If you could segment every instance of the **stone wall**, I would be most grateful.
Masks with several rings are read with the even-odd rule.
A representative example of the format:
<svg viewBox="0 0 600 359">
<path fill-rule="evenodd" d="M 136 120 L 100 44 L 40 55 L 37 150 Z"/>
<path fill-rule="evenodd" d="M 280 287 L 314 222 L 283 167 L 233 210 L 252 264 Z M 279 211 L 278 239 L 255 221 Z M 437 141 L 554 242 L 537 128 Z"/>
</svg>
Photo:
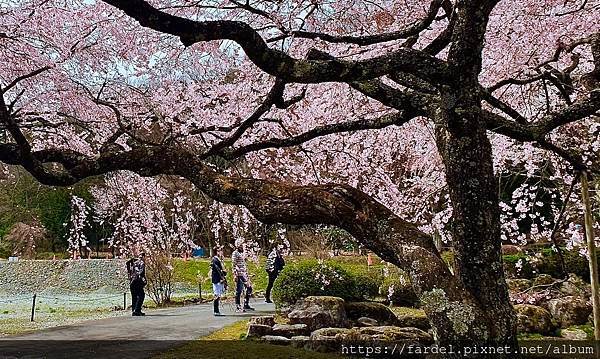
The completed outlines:
<svg viewBox="0 0 600 359">
<path fill-rule="evenodd" d="M 120 259 L 95 259 L 91 260 L 22 260 L 15 262 L 0 261 L 0 294 L 8 295 L 13 294 L 44 293 L 88 293 L 92 292 L 103 293 L 121 293 L 128 290 L 128 284 L 125 261 Z"/>
</svg>

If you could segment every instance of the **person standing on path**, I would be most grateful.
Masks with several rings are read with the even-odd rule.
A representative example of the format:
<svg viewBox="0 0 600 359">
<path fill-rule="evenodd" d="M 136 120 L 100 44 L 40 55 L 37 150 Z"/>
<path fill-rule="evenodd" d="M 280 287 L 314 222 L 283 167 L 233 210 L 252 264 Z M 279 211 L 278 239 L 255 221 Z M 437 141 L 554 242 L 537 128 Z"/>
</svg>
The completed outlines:
<svg viewBox="0 0 600 359">
<path fill-rule="evenodd" d="M 145 296 L 144 287 L 147 283 L 145 268 L 145 253 L 141 253 L 139 258 L 133 258 L 127 261 L 126 263 L 130 284 L 130 288 L 132 299 L 132 316 L 143 316 L 146 314 L 141 311 Z"/>
<path fill-rule="evenodd" d="M 266 271 L 268 275 L 268 284 L 266 289 L 265 298 L 265 303 L 272 303 L 271 298 L 271 291 L 273 287 L 274 282 L 285 265 L 285 262 L 282 256 L 280 249 L 276 245 L 271 251 L 268 255 L 266 263 Z"/>
<path fill-rule="evenodd" d="M 213 256 L 211 263 L 211 279 L 213 286 L 214 302 L 213 300 L 214 312 L 214 316 L 222 316 L 219 309 L 219 303 L 221 296 L 225 293 L 227 284 L 226 279 L 226 273 L 223 268 L 223 264 L 218 253 Z"/>
<path fill-rule="evenodd" d="M 249 306 L 249 300 L 252 293 L 252 287 L 249 278 L 246 262 L 245 260 L 243 244 L 241 241 L 236 241 L 236 249 L 232 255 L 232 262 L 234 281 L 236 288 L 236 294 L 235 298 L 236 308 L 236 312 L 252 311 L 255 309 Z M 241 295 L 244 289 L 246 291 L 243 308 L 241 304 Z"/>
</svg>

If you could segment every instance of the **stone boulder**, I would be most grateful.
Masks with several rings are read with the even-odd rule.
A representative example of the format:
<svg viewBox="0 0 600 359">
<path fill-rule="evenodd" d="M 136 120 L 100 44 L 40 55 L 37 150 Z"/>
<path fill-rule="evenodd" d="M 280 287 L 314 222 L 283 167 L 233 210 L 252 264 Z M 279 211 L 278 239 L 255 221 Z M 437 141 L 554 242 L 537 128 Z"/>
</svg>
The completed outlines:
<svg viewBox="0 0 600 359">
<path fill-rule="evenodd" d="M 397 320 L 395 325 L 401 327 L 414 327 L 426 331 L 430 329 L 431 327 L 429 320 L 424 311 L 420 310 L 411 310 L 410 312 L 397 315 Z"/>
<path fill-rule="evenodd" d="M 571 328 L 567 328 L 569 329 L 562 329 L 560 333 L 561 338 L 563 338 L 569 340 L 587 340 L 587 333 L 581 329 Z"/>
<path fill-rule="evenodd" d="M 514 306 L 517 318 L 517 327 L 519 333 L 536 333 L 546 335 L 553 333 L 557 329 L 557 325 L 552 319 L 552 317 L 549 311 L 541 307 L 528 304 L 518 304 Z"/>
<path fill-rule="evenodd" d="M 389 296 L 388 296 L 392 304 L 399 306 L 414 307 L 419 306 L 419 299 L 414 291 L 413 287 L 409 280 L 397 280 L 392 283 L 393 287 L 393 290 Z M 389 287 L 385 287 L 384 290 L 389 292 Z"/>
<path fill-rule="evenodd" d="M 291 343 L 292 347 L 299 348 L 303 348 L 310 339 L 310 337 L 308 336 L 295 336 L 291 338 Z"/>
<path fill-rule="evenodd" d="M 323 328 L 315 330 L 311 333 L 309 337 L 311 341 L 332 340 L 340 340 L 346 338 L 352 331 L 352 329 L 346 328 Z"/>
<path fill-rule="evenodd" d="M 428 333 L 417 328 L 413 328 L 409 327 L 405 328 L 392 326 L 380 326 L 376 327 L 367 327 L 347 329 L 348 328 L 322 328 L 311 333 L 310 340 L 306 343 L 305 348 L 315 351 L 326 352 L 339 352 L 339 349 L 342 344 L 354 344 L 356 345 L 361 343 L 402 342 L 415 345 L 429 345 L 433 343 L 433 337 Z"/>
<path fill-rule="evenodd" d="M 396 325 L 397 321 L 396 315 L 384 304 L 372 302 L 347 302 L 344 306 L 348 319 L 353 320 L 357 320 L 362 317 L 372 318 L 383 325 Z"/>
<path fill-rule="evenodd" d="M 282 336 L 266 335 L 261 338 L 261 340 L 269 344 L 282 345 L 287 345 L 291 344 L 291 340 L 288 338 Z"/>
<path fill-rule="evenodd" d="M 576 296 L 567 296 L 565 297 L 553 299 L 547 302 L 546 306 L 548 310 L 557 323 L 563 328 L 566 328 L 573 325 L 585 324 L 593 310 L 592 305 L 584 298 Z"/>
<path fill-rule="evenodd" d="M 552 284 L 556 282 L 556 279 L 552 278 L 550 275 L 546 274 L 541 274 L 539 275 L 533 279 L 532 284 L 534 286 L 544 286 Z"/>
<path fill-rule="evenodd" d="M 342 343 L 347 342 L 349 334 L 353 331 L 351 329 L 343 328 L 322 328 L 312 332 L 310 335 L 309 340 L 304 346 L 305 349 L 320 352 L 339 352 Z"/>
<path fill-rule="evenodd" d="M 532 285 L 532 281 L 528 279 L 508 279 L 506 280 L 509 290 L 512 292 L 521 292 L 531 287 Z"/>
<path fill-rule="evenodd" d="M 303 300 L 299 300 L 294 307 L 292 311 L 287 314 L 290 324 L 306 324 L 309 330 L 312 331 L 322 328 L 331 327 L 347 327 L 349 324 L 344 306 L 344 301 L 342 298 L 329 296 L 309 296 Z"/>
<path fill-rule="evenodd" d="M 591 289 L 590 284 L 586 283 L 583 279 L 574 274 L 571 273 L 566 281 L 561 284 L 559 289 L 560 293 L 564 296 L 570 296 L 591 297 Z"/>
<path fill-rule="evenodd" d="M 301 336 L 308 335 L 310 332 L 306 324 L 275 324 L 272 328 L 272 335 L 283 336 L 289 338 L 296 336 Z"/>
<path fill-rule="evenodd" d="M 426 345 L 433 344 L 433 337 L 428 333 L 420 329 L 412 327 L 381 326 L 380 326 L 378 327 L 372 327 L 358 328 L 359 336 L 366 336 L 372 340 L 379 341 L 407 341 L 421 344 L 422 345 Z"/>
<path fill-rule="evenodd" d="M 361 317 L 356 320 L 356 326 L 361 327 L 371 327 L 378 326 L 378 321 L 372 318 L 366 317 Z"/>
<path fill-rule="evenodd" d="M 246 338 L 251 338 L 262 337 L 266 335 L 270 335 L 272 332 L 272 327 L 268 325 L 260 324 L 255 324 L 249 323 L 248 326 L 247 334 Z"/>
<path fill-rule="evenodd" d="M 267 316 L 259 316 L 253 317 L 249 320 L 249 324 L 257 324 L 266 325 L 271 327 L 275 325 L 275 318 L 272 314 Z"/>
</svg>

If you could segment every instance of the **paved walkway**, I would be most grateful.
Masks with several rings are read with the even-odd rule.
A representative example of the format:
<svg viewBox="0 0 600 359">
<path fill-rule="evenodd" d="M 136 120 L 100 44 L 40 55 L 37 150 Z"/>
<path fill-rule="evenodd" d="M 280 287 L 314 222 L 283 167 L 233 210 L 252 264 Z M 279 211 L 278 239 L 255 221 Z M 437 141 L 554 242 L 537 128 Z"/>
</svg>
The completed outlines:
<svg viewBox="0 0 600 359">
<path fill-rule="evenodd" d="M 226 308 L 224 317 L 214 317 L 212 313 L 212 303 L 175 308 L 147 311 L 144 317 L 123 316 L 83 322 L 72 325 L 47 329 L 29 334 L 0 338 L 0 358 L 44 358 L 53 359 L 66 358 L 70 359 L 81 358 L 148 358 L 155 354 L 173 347 L 209 334 L 225 326 L 251 316 L 274 312 L 274 305 L 258 302 L 250 304 L 256 308 L 256 312 L 240 313 L 232 313 Z"/>
</svg>

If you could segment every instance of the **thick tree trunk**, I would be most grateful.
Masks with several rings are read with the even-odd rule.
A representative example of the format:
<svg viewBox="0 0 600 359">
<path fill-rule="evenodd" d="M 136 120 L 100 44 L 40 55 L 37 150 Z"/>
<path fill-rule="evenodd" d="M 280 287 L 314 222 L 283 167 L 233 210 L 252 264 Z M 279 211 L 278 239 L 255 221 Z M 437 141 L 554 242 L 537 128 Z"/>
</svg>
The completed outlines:
<svg viewBox="0 0 600 359">
<path fill-rule="evenodd" d="M 516 331 L 516 319 L 508 294 L 508 289 L 505 281 L 501 256 L 500 214 L 496 180 L 494 175 L 491 144 L 487 136 L 485 121 L 478 115 L 481 111 L 481 101 L 478 78 L 482 63 L 481 55 L 489 16 L 498 0 L 483 0 L 479 1 L 458 1 L 455 8 L 457 19 L 447 59 L 454 70 L 456 77 L 451 85 L 440 89 L 441 95 L 437 112 L 433 117 L 436 124 L 436 143 L 444 162 L 447 182 L 453 207 L 452 230 L 457 268 L 456 274 L 467 289 L 476 299 L 485 315 L 479 319 L 488 325 L 489 337 L 472 338 L 475 343 L 484 345 L 488 343 L 517 348 Z"/>
<path fill-rule="evenodd" d="M 486 317 L 480 319 L 487 323 L 490 333 L 489 342 L 516 347 L 516 320 L 512 306 L 509 301 L 507 286 L 505 280 L 501 255 L 500 214 L 496 180 L 493 172 L 492 151 L 483 122 L 476 118 L 470 118 L 459 111 L 448 111 L 448 117 L 436 129 L 437 144 L 444 161 L 447 182 L 453 209 L 452 224 L 452 233 L 457 265 L 456 274 L 471 294 L 477 299 Z M 473 338 L 478 341 L 486 341 L 486 338 Z"/>
</svg>

